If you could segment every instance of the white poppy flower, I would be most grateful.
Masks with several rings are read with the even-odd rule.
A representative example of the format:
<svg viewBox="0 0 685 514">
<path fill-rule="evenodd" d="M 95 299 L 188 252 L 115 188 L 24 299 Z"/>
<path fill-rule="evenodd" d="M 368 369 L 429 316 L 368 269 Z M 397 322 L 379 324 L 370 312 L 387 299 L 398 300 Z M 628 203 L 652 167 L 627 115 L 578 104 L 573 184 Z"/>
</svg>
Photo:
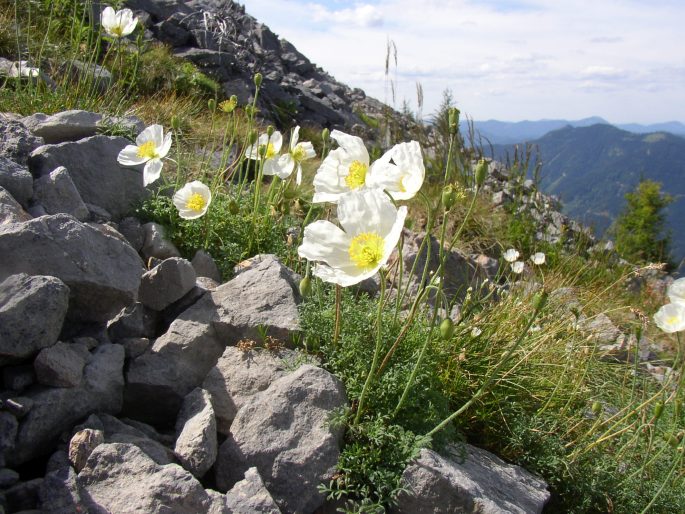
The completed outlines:
<svg viewBox="0 0 685 514">
<path fill-rule="evenodd" d="M 37 77 L 41 71 L 37 68 L 28 66 L 28 61 L 23 61 L 19 61 L 13 62 L 8 71 L 8 76 L 12 78 L 27 77 Z"/>
<path fill-rule="evenodd" d="M 366 182 L 367 187 L 376 187 L 386 190 L 394 200 L 407 200 L 413 198 L 422 186 L 425 176 L 425 169 L 420 146 L 418 142 L 412 141 L 396 145 L 375 162 L 369 171 Z"/>
<path fill-rule="evenodd" d="M 164 130 L 162 126 L 156 124 L 148 127 L 141 132 L 136 139 L 136 145 L 127 145 L 119 154 L 117 159 L 120 164 L 127 166 L 133 166 L 145 163 L 144 172 L 144 185 L 146 186 L 159 178 L 163 165 L 162 160 L 169 152 L 171 145 L 171 132 L 164 136 Z"/>
<path fill-rule="evenodd" d="M 173 197 L 173 202 L 179 212 L 180 217 L 186 219 L 195 219 L 204 215 L 207 211 L 208 207 L 211 202 L 211 192 L 208 186 L 199 181 L 192 181 L 184 186 L 175 193 Z"/>
<path fill-rule="evenodd" d="M 516 261 L 511 263 L 511 269 L 513 273 L 520 274 L 524 271 L 524 263 L 521 261 Z"/>
<path fill-rule="evenodd" d="M 282 179 L 287 178 L 292 172 L 292 167 L 288 170 L 284 169 L 280 154 L 283 142 L 282 134 L 278 131 L 274 131 L 270 137 L 266 132 L 260 135 L 257 143 L 247 148 L 246 153 L 247 158 L 259 161 L 264 159 L 263 172 L 264 175 L 275 175 Z"/>
<path fill-rule="evenodd" d="M 544 264 L 546 260 L 546 255 L 542 252 L 537 252 L 531 256 L 531 260 L 534 264 L 539 266 L 540 265 Z"/>
<path fill-rule="evenodd" d="M 315 191 L 312 201 L 315 203 L 328 202 L 336 203 L 341 196 L 348 192 L 365 187 L 370 163 L 369 155 L 361 138 L 343 133 L 334 129 L 329 136 L 338 143 L 339 147 L 329 153 L 320 166 L 313 180 Z"/>
<path fill-rule="evenodd" d="M 101 15 L 101 24 L 106 33 L 110 36 L 118 39 L 126 36 L 132 33 L 138 23 L 138 19 L 133 17 L 133 12 L 128 8 L 116 11 L 108 5 L 103 11 Z"/>
<path fill-rule="evenodd" d="M 316 221 L 305 228 L 303 243 L 298 249 L 298 255 L 311 261 L 317 261 L 313 271 L 314 275 L 325 281 L 346 287 L 360 282 L 374 275 L 388 260 L 399 239 L 407 213 L 406 205 L 397 209 L 385 193 L 376 188 L 350 192 L 340 197 L 337 209 L 338 219 L 342 229 L 330 222 L 323 220 Z"/>
<path fill-rule="evenodd" d="M 657 326 L 663 331 L 667 333 L 672 333 L 685 330 L 685 305 L 678 303 L 671 303 L 661 307 L 654 316 L 654 320 Z"/>
<path fill-rule="evenodd" d="M 672 303 L 681 303 L 685 304 L 685 278 L 681 278 L 676 280 L 669 286 L 667 290 L 667 294 L 669 298 Z"/>
<path fill-rule="evenodd" d="M 302 178 L 302 161 L 315 157 L 316 153 L 311 142 L 299 142 L 299 133 L 300 127 L 296 126 L 292 134 L 289 147 L 289 152 L 279 157 L 278 164 L 282 171 L 288 176 L 292 173 L 292 169 L 296 167 L 296 184 L 300 186 Z"/>
<path fill-rule="evenodd" d="M 518 251 L 512 248 L 504 252 L 503 257 L 505 261 L 512 263 L 518 260 L 518 259 L 520 255 Z"/>
</svg>

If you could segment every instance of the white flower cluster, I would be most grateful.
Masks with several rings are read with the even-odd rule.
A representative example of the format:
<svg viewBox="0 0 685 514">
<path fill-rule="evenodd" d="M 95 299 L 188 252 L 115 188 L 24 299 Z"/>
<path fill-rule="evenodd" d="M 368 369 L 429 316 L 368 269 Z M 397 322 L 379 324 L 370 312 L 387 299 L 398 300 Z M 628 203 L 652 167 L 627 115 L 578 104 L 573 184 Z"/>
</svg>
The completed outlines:
<svg viewBox="0 0 685 514">
<path fill-rule="evenodd" d="M 302 177 L 302 162 L 317 156 L 311 142 L 299 142 L 299 133 L 300 127 L 296 126 L 292 133 L 288 152 L 281 155 L 283 140 L 282 134 L 278 131 L 274 131 L 270 136 L 266 133 L 261 134 L 256 143 L 247 149 L 246 156 L 250 159 L 264 161 L 263 170 L 264 175 L 275 175 L 282 179 L 289 177 L 296 168 L 296 184 L 300 186 Z"/>
<path fill-rule="evenodd" d="M 425 172 L 420 146 L 416 141 L 396 145 L 373 164 L 361 138 L 335 130 L 330 135 L 338 144 L 338 148 L 330 152 L 319 168 L 313 180 L 315 191 L 313 202 L 336 202 L 338 220 L 342 228 L 328 221 L 320 220 L 305 227 L 303 242 L 297 251 L 300 256 L 316 263 L 312 273 L 323 280 L 346 287 L 360 282 L 375 275 L 388 260 L 399 239 L 407 213 L 407 206 L 396 207 L 390 197 L 395 200 L 406 200 L 412 198 L 423 184 Z"/>
<path fill-rule="evenodd" d="M 680 278 L 672 283 L 667 290 L 667 294 L 671 302 L 661 307 L 654 315 L 654 320 L 657 326 L 663 331 L 667 333 L 673 333 L 685 330 L 685 278 Z"/>
<path fill-rule="evenodd" d="M 510 263 L 511 269 L 513 273 L 520 274 L 524 271 L 525 265 L 523 261 L 519 260 L 520 254 L 516 249 L 510 248 L 504 252 L 502 256 L 504 260 Z M 530 258 L 531 262 L 536 266 L 540 266 L 544 264 L 546 260 L 546 255 L 542 252 L 535 252 Z"/>
</svg>

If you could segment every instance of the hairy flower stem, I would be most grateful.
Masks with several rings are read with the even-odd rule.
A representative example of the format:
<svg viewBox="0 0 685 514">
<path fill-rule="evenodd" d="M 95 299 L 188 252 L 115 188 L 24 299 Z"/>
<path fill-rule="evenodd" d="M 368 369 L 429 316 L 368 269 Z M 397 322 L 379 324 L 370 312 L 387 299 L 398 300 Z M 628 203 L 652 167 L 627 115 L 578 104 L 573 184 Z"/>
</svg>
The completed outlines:
<svg viewBox="0 0 685 514">
<path fill-rule="evenodd" d="M 380 296 L 378 300 L 378 304 L 376 324 L 376 341 L 372 363 L 360 396 L 356 414 L 353 424 L 355 426 L 358 424 L 362 414 L 369 387 L 373 380 L 380 355 L 380 351 L 382 344 L 382 316 L 385 297 L 386 285 L 386 279 L 385 274 L 382 270 L 380 273 L 381 277 L 380 284 L 381 282 Z"/>
<path fill-rule="evenodd" d="M 455 419 L 467 410 L 481 397 L 488 392 L 490 387 L 495 380 L 500 370 L 518 348 L 524 339 L 528 332 L 540 313 L 541 308 L 537 307 L 536 308 L 518 339 L 515 342 L 507 351 L 502 358 L 492 370 L 485 381 L 472 397 L 463 405 L 435 427 L 426 435 L 430 437 L 444 428 Z"/>
<path fill-rule="evenodd" d="M 335 321 L 333 339 L 333 346 L 337 347 L 338 342 L 340 333 L 341 325 L 341 310 L 342 290 L 341 286 L 336 284 L 335 295 Z"/>
</svg>

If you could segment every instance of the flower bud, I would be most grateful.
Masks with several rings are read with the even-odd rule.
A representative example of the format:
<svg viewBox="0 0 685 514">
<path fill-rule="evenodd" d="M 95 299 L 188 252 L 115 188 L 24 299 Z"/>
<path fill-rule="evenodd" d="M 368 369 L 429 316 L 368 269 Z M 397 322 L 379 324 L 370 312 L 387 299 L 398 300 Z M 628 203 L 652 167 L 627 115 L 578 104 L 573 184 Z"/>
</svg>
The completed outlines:
<svg viewBox="0 0 685 514">
<path fill-rule="evenodd" d="M 476 186 L 480 188 L 483 184 L 487 176 L 489 167 L 488 163 L 484 159 L 480 159 L 476 167 L 475 174 L 475 180 Z"/>
<path fill-rule="evenodd" d="M 214 112 L 216 108 L 216 100 L 214 99 L 209 99 L 208 102 L 208 107 L 211 112 Z"/>
<path fill-rule="evenodd" d="M 443 340 L 449 340 L 453 336 L 454 332 L 454 326 L 453 322 L 450 318 L 446 318 L 441 322 L 440 327 L 440 333 Z"/>
<path fill-rule="evenodd" d="M 655 405 L 654 412 L 654 421 L 658 420 L 661 416 L 663 412 L 664 408 L 664 406 L 663 402 L 658 401 Z"/>
<path fill-rule="evenodd" d="M 178 115 L 173 115 L 171 119 L 171 126 L 173 130 L 178 131 L 180 128 L 181 123 L 180 119 Z"/>
<path fill-rule="evenodd" d="M 449 127 L 449 131 L 450 135 L 455 135 L 458 131 L 460 111 L 457 108 L 453 107 L 449 109 L 448 113 Z"/>
<path fill-rule="evenodd" d="M 592 405 L 591 410 L 594 415 L 597 416 L 602 412 L 602 405 L 599 401 L 595 401 Z"/>
<path fill-rule="evenodd" d="M 450 210 L 456 204 L 457 200 L 457 193 L 454 187 L 450 184 L 446 185 L 443 189 L 441 200 L 445 210 Z"/>
<path fill-rule="evenodd" d="M 538 313 L 545 305 L 547 301 L 548 295 L 546 291 L 541 291 L 543 292 L 537 293 L 533 296 L 533 306 Z"/>
<path fill-rule="evenodd" d="M 676 448 L 678 447 L 680 440 L 678 434 L 675 434 L 671 432 L 669 432 L 663 435 L 664 440 L 671 446 L 671 447 Z"/>
<path fill-rule="evenodd" d="M 299 286 L 299 291 L 302 297 L 307 297 L 311 294 L 312 290 L 312 284 L 311 279 L 308 275 L 301 279 Z"/>
<path fill-rule="evenodd" d="M 262 74 L 258 72 L 259 73 L 255 73 L 254 78 L 254 83 L 257 88 L 258 88 L 261 86 L 263 79 L 263 78 Z"/>
<path fill-rule="evenodd" d="M 271 137 L 273 134 L 275 129 L 274 128 L 272 125 L 269 125 L 266 131 L 268 136 Z"/>
<path fill-rule="evenodd" d="M 237 215 L 240 211 L 240 210 L 239 206 L 235 200 L 230 200 L 228 207 L 229 213 L 233 215 Z"/>
<path fill-rule="evenodd" d="M 327 142 L 330 136 L 330 131 L 328 128 L 324 128 L 321 133 L 322 140 L 325 142 Z"/>
<path fill-rule="evenodd" d="M 258 134 L 256 130 L 252 130 L 249 135 L 249 144 L 252 145 L 253 145 L 257 142 L 258 138 Z"/>
</svg>

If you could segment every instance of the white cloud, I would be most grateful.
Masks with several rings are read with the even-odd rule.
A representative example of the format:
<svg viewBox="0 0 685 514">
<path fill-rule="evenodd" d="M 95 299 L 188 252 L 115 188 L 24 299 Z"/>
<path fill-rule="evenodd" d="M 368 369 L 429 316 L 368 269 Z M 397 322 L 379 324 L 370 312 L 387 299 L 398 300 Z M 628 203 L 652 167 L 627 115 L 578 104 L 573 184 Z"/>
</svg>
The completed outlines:
<svg viewBox="0 0 685 514">
<path fill-rule="evenodd" d="M 388 94 L 384 69 L 387 38 L 394 40 L 398 50 L 398 70 L 390 69 L 390 78 L 395 82 L 397 105 L 405 98 L 414 104 L 417 80 L 424 88 L 424 113 L 435 111 L 445 88 L 451 88 L 461 110 L 477 119 L 526 119 L 599 115 L 615 122 L 650 122 L 676 118 L 685 121 L 685 63 L 682 52 L 682 21 L 685 17 L 685 1 L 657 0 L 647 3 L 630 0 L 576 0 L 572 2 L 545 0 L 371 0 L 353 4 L 331 0 L 245 0 L 246 10 L 294 44 L 300 51 L 341 81 L 384 101 Z M 625 107 L 639 105 L 640 109 Z"/>
<path fill-rule="evenodd" d="M 353 25 L 359 27 L 378 27 L 383 25 L 383 17 L 381 12 L 375 6 L 368 4 L 357 5 L 353 8 L 348 8 L 336 10 L 331 10 L 318 4 L 309 4 L 311 11 L 311 15 L 314 21 L 319 22 L 331 23 L 339 25 Z"/>
</svg>

